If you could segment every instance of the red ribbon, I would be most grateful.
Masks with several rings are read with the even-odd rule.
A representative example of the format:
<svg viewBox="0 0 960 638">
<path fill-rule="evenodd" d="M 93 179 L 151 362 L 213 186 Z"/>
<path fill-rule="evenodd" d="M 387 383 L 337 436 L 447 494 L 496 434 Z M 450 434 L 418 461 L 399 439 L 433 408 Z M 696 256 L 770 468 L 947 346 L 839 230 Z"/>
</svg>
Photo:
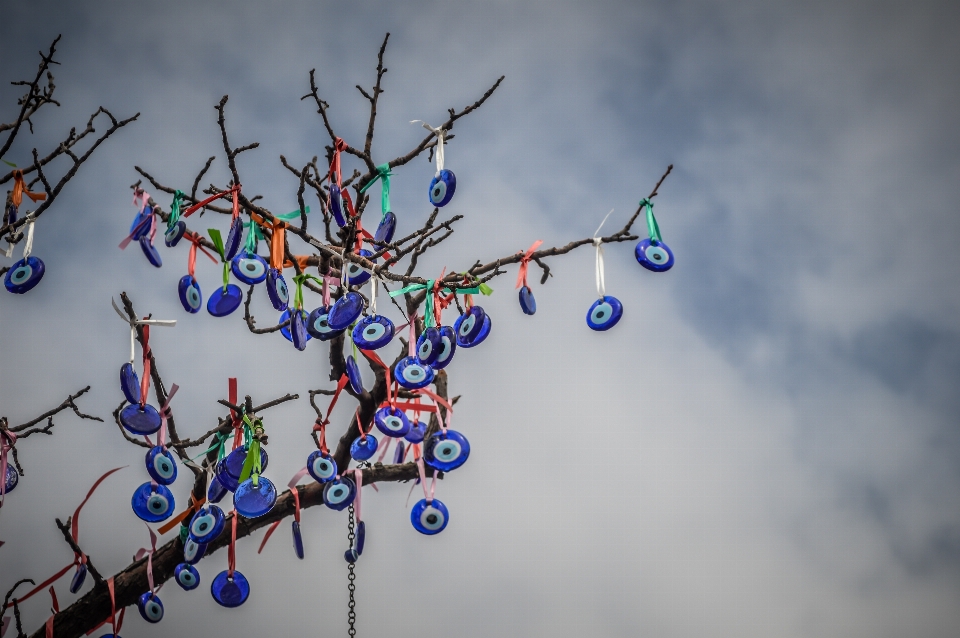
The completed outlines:
<svg viewBox="0 0 960 638">
<path fill-rule="evenodd" d="M 182 213 L 182 217 L 188 217 L 201 208 L 213 201 L 228 194 L 232 194 L 233 206 L 232 219 L 236 219 L 239 215 L 239 207 L 238 196 L 241 190 L 241 185 L 236 183 L 233 187 L 226 191 L 215 194 L 195 204 L 188 208 Z"/>
<path fill-rule="evenodd" d="M 228 551 L 228 578 L 232 578 L 235 571 L 236 556 L 235 553 L 236 533 L 237 514 L 234 509 L 231 516 L 231 539 Z"/>
<path fill-rule="evenodd" d="M 343 139 L 336 137 L 334 141 L 334 150 L 330 166 L 329 181 L 333 183 L 334 179 L 336 184 L 340 189 L 342 183 L 341 178 L 341 159 L 340 154 L 347 148 L 347 144 Z"/>
<path fill-rule="evenodd" d="M 527 274 L 529 263 L 534 252 L 543 242 L 542 240 L 538 240 L 532 244 L 521 259 L 516 286 L 517 289 L 527 285 Z"/>
<path fill-rule="evenodd" d="M 319 431 L 320 433 L 318 437 L 320 444 L 319 448 L 323 454 L 328 454 L 329 451 L 326 445 L 325 429 L 329 423 L 330 417 L 342 391 L 350 380 L 346 374 L 342 374 L 338 382 L 336 390 L 332 398 L 327 411 L 327 415 L 324 419 L 316 421 L 313 427 L 313 431 Z"/>
<path fill-rule="evenodd" d="M 288 487 L 294 499 L 295 505 L 295 522 L 300 523 L 300 507 L 299 494 L 297 488 L 298 482 L 308 473 L 308 469 L 304 467 L 296 473 L 288 483 Z M 265 546 L 275 530 L 282 521 L 278 519 L 270 526 L 265 534 L 260 546 L 258 550 L 258 554 L 262 553 Z"/>
<path fill-rule="evenodd" d="M 151 541 L 151 545 L 150 549 L 144 548 L 139 549 L 135 556 L 135 560 L 141 560 L 145 554 L 147 557 L 147 574 L 149 590 L 151 594 L 155 593 L 154 582 L 154 577 L 152 567 L 152 557 L 156 550 L 157 537 L 155 532 L 145 524 L 150 534 Z"/>
<path fill-rule="evenodd" d="M 143 408 L 147 401 L 150 383 L 150 370 L 151 372 L 149 338 L 150 326 L 146 324 L 142 325 L 143 335 L 142 351 L 143 357 L 143 370 L 141 378 L 141 384 L 140 407 Z M 149 317 L 144 317 L 145 321 Z"/>
<path fill-rule="evenodd" d="M 202 237 L 198 234 L 188 231 L 184 233 L 184 238 L 191 242 L 191 245 L 188 257 L 188 273 L 191 277 L 195 277 L 195 266 L 197 253 L 198 249 L 204 253 L 208 258 L 216 264 L 219 261 L 201 245 Z"/>
<path fill-rule="evenodd" d="M 104 620 L 95 627 L 86 632 L 86 635 L 90 635 L 109 621 L 112 626 L 112 633 L 115 638 L 119 638 L 119 632 L 121 628 L 125 612 L 125 608 L 120 610 L 119 618 L 116 611 L 114 578 L 112 576 L 106 580 L 110 596 L 111 606 L 111 614 L 109 618 Z"/>
</svg>

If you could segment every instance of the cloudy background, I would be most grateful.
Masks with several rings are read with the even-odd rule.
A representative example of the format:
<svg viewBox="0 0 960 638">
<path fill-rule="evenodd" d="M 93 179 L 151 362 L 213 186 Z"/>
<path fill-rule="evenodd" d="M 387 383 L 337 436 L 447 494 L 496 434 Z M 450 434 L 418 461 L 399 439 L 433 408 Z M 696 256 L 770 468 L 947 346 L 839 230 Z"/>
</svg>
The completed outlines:
<svg viewBox="0 0 960 638">
<path fill-rule="evenodd" d="M 18 424 L 92 383 L 81 408 L 106 418 L 121 400 L 115 373 L 127 355 L 127 333 L 110 308 L 110 297 L 128 290 L 140 312 L 179 320 L 176 329 L 156 329 L 152 340 L 165 380 L 182 386 L 173 405 L 182 434 L 197 434 L 214 424 L 231 375 L 257 401 L 326 386 L 326 345 L 312 342 L 302 354 L 277 335 L 251 336 L 239 316 L 186 315 L 175 295 L 188 249 L 161 249 L 163 269 L 149 267 L 138 248 L 116 249 L 134 213 L 129 194 L 139 164 L 165 183 L 187 190 L 208 155 L 219 155 L 208 179 L 223 185 L 227 175 L 213 107 L 224 93 L 233 144 L 262 143 L 239 160 L 244 187 L 279 213 L 296 208 L 296 180 L 278 164 L 281 152 L 296 166 L 321 153 L 328 139 L 312 104 L 301 100 L 313 67 L 338 134 L 360 145 L 368 111 L 354 84 L 370 87 L 382 34 L 391 31 L 374 153 L 378 164 L 408 151 L 424 134 L 410 119 L 441 123 L 447 108 L 470 104 L 503 73 L 507 80 L 482 109 L 457 123 L 446 157 L 460 188 L 444 214 L 465 214 L 456 235 L 421 264 L 425 275 L 512 253 L 541 238 L 550 246 L 590 235 L 611 207 L 610 229 L 621 226 L 669 163 L 676 165 L 656 201 L 657 218 L 678 262 L 668 274 L 652 274 L 636 264 L 630 243 L 607 248 L 607 290 L 625 303 L 624 318 L 609 334 L 589 331 L 582 317 L 595 296 L 592 251 L 586 247 L 550 263 L 556 277 L 535 290 L 540 308 L 533 318 L 521 314 L 513 288 L 515 268 L 492 284 L 493 335 L 480 349 L 459 352 L 451 370 L 451 392 L 463 395 L 453 421 L 472 441 L 471 461 L 437 487 L 452 519 L 440 536 L 422 537 L 409 526 L 406 484 L 363 491 L 369 543 L 358 568 L 359 635 L 954 636 L 960 623 L 960 372 L 958 172 L 958 8 L 948 3 L 875 3 L 545 2 L 445 3 L 9 3 L 3 10 L 3 79 L 33 77 L 38 51 L 62 31 L 56 79 L 62 109 L 46 108 L 5 159 L 27 164 L 30 147 L 48 148 L 102 104 L 119 116 L 142 115 L 99 150 L 38 224 L 34 251 L 48 265 L 43 284 L 25 296 L 0 295 L 0 412 Z M 124 442 L 114 427 L 62 414 L 53 437 L 32 436 L 19 447 L 26 474 L 0 514 L 0 590 L 24 576 L 41 580 L 72 559 L 52 519 L 67 517 L 105 468 L 131 465 L 106 482 L 83 512 L 80 543 L 103 572 L 116 573 L 149 538 L 127 503 L 144 479 L 141 450 Z M 295 559 L 286 522 L 259 556 L 260 533 L 239 543 L 238 568 L 252 581 L 252 600 L 235 611 L 216 606 L 206 584 L 227 565 L 224 551 L 202 561 L 200 590 L 162 589 L 167 616 L 155 627 L 128 613 L 124 635 L 342 634 L 346 629 L 346 516 L 319 507 L 303 513 L 307 560 Z M 312 412 L 305 398 L 264 414 L 271 437 L 269 478 L 284 485 L 309 454 Z M 396 171 L 392 203 L 404 234 L 423 222 L 432 167 L 423 158 Z M 23 610 L 31 630 L 50 612 L 40 595 Z M 215 288 L 219 270 L 201 258 L 197 274 L 206 293 Z M 2 86 L 3 120 L 14 114 L 17 87 Z M 262 294 L 253 308 L 261 326 L 276 315 Z M 346 401 L 332 430 L 337 437 L 352 408 Z M 184 503 L 189 485 L 181 479 L 173 492 Z M 199 228 L 227 223 L 204 217 Z"/>
</svg>

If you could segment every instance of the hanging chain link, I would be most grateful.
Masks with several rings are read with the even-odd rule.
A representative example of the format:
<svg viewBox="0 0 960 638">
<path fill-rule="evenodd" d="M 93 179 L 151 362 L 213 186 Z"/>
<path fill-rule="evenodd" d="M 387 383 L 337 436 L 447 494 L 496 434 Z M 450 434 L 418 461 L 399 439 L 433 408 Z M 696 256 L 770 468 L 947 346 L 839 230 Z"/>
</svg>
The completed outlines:
<svg viewBox="0 0 960 638">
<path fill-rule="evenodd" d="M 356 633 L 355 624 L 356 620 L 355 605 L 355 575 L 354 571 L 355 567 L 355 562 L 348 562 L 348 590 L 349 594 L 348 613 L 348 633 L 351 638 L 355 637 Z M 348 530 L 348 539 L 350 547 L 353 548 L 355 543 L 355 512 L 353 504 L 349 505 Z"/>
</svg>

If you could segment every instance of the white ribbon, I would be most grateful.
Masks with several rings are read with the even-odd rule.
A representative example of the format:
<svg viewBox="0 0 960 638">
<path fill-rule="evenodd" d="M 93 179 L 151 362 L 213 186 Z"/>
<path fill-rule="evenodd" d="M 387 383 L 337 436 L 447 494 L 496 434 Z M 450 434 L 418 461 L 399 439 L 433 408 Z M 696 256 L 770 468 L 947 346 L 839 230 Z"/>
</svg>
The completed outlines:
<svg viewBox="0 0 960 638">
<path fill-rule="evenodd" d="M 424 128 L 436 134 L 437 136 L 437 141 L 435 153 L 437 168 L 436 177 L 439 177 L 444 167 L 444 139 L 445 131 L 442 127 L 438 128 L 433 127 L 426 123 L 420 120 L 413 120 L 409 123 L 415 123 L 420 122 Z"/>
<path fill-rule="evenodd" d="M 28 211 L 25 217 L 26 225 L 26 229 L 21 231 L 26 237 L 23 252 L 23 259 L 25 260 L 31 255 L 34 233 L 34 217 L 32 216 L 34 211 Z M 6 257 L 12 257 L 13 251 L 15 244 L 8 241 L 8 246 L 5 252 Z"/>
<path fill-rule="evenodd" d="M 371 280 L 371 291 L 370 310 L 372 315 L 376 316 L 378 288 L 378 277 L 374 276 Z"/>
<path fill-rule="evenodd" d="M 600 224 L 593 236 L 592 241 L 596 249 L 596 265 L 595 272 L 596 284 L 599 298 L 602 300 L 605 296 L 604 260 L 603 257 L 603 245 L 602 238 L 597 236 L 605 222 L 614 209 L 611 209 Z"/>
<path fill-rule="evenodd" d="M 135 360 L 135 351 L 136 331 L 135 329 L 137 325 L 154 325 L 159 326 L 172 327 L 176 325 L 176 320 L 162 320 L 152 319 L 130 320 L 128 316 L 120 310 L 112 297 L 111 302 L 114 309 L 123 321 L 129 324 L 131 329 L 131 348 L 130 363 L 133 364 Z"/>
</svg>

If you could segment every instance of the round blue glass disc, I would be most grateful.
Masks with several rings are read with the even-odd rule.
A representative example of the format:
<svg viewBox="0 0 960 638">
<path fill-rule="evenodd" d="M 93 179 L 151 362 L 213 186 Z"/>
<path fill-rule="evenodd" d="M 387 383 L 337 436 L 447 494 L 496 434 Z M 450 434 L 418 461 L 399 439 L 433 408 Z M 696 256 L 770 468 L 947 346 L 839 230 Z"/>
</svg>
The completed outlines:
<svg viewBox="0 0 960 638">
<path fill-rule="evenodd" d="M 22 259 L 14 263 L 7 272 L 4 279 L 4 285 L 8 291 L 17 294 L 23 294 L 35 287 L 43 277 L 45 270 L 45 266 L 41 259 L 31 255 L 25 259 Z"/>
<path fill-rule="evenodd" d="M 394 336 L 395 332 L 395 327 L 392 321 L 385 317 L 378 315 L 365 317 L 359 322 L 355 326 L 352 333 L 352 338 L 359 348 L 367 350 L 376 350 L 390 343 Z"/>
<path fill-rule="evenodd" d="M 217 463 L 216 470 L 216 478 L 223 488 L 231 492 L 235 491 L 239 485 L 239 476 L 235 476 L 226 470 L 225 459 L 223 459 Z"/>
<path fill-rule="evenodd" d="M 258 479 L 256 487 L 251 477 L 240 484 L 234 494 L 234 506 L 237 512 L 247 518 L 257 518 L 266 514 L 273 508 L 277 499 L 277 491 L 273 483 L 267 478 L 261 475 Z"/>
<path fill-rule="evenodd" d="M 200 544 L 188 537 L 183 544 L 184 563 L 185 562 L 192 565 L 200 561 L 204 555 L 207 545 L 205 544 Z"/>
<path fill-rule="evenodd" d="M 231 262 L 231 270 L 236 277 L 244 283 L 249 285 L 256 284 L 263 282 L 267 276 L 268 264 L 263 258 L 256 254 L 244 251 L 236 255 Z"/>
<path fill-rule="evenodd" d="M 394 368 L 394 375 L 398 383 L 402 386 L 408 389 L 417 389 L 425 387 L 431 383 L 436 375 L 434 371 L 429 365 L 424 365 L 417 361 L 415 357 L 408 356 L 401 360 Z"/>
<path fill-rule="evenodd" d="M 225 516 L 221 508 L 214 504 L 206 504 L 193 514 L 188 527 L 189 537 L 197 543 L 204 545 L 208 544 L 221 534 L 225 526 Z"/>
<path fill-rule="evenodd" d="M 360 294 L 352 291 L 346 293 L 338 300 L 334 304 L 328 316 L 328 325 L 334 330 L 344 330 L 359 317 L 363 309 L 363 300 Z"/>
<path fill-rule="evenodd" d="M 445 206 L 450 200 L 455 193 L 456 185 L 456 177 L 452 171 L 444 169 L 431 181 L 429 192 L 429 200 L 432 205 L 439 207 Z"/>
<path fill-rule="evenodd" d="M 648 270 L 655 272 L 663 272 L 669 270 L 674 264 L 674 256 L 671 250 L 664 242 L 660 241 L 655 245 L 649 238 L 640 241 L 635 248 L 635 255 L 638 263 Z"/>
<path fill-rule="evenodd" d="M 79 564 L 71 580 L 71 583 L 68 590 L 75 595 L 79 591 L 83 584 L 88 570 L 86 564 Z"/>
<path fill-rule="evenodd" d="M 397 220 L 396 215 L 389 210 L 382 218 L 378 226 L 374 235 L 374 239 L 376 242 L 387 243 L 391 242 L 395 233 Z"/>
<path fill-rule="evenodd" d="M 449 517 L 449 513 L 445 505 L 437 499 L 433 499 L 432 503 L 428 504 L 425 499 L 421 499 L 411 510 L 411 522 L 414 528 L 419 532 L 426 535 L 433 535 L 443 531 L 447 524 Z"/>
<path fill-rule="evenodd" d="M 357 524 L 356 531 L 355 548 L 358 555 L 361 555 L 363 551 L 365 543 L 365 522 L 360 520 Z"/>
<path fill-rule="evenodd" d="M 194 589 L 200 585 L 200 578 L 199 573 L 195 567 L 187 563 L 180 563 L 175 568 L 174 577 L 178 585 L 184 590 L 189 591 Z"/>
<path fill-rule="evenodd" d="M 287 308 L 280 316 L 278 323 L 282 323 L 291 319 L 291 324 L 279 330 L 282 336 L 293 343 L 301 350 L 304 349 L 299 347 L 293 337 L 293 333 L 291 332 L 291 328 L 298 333 L 298 339 L 302 336 L 303 340 L 299 343 L 304 344 L 312 337 L 306 329 L 306 322 L 308 318 L 308 314 L 303 310 L 300 311 L 300 317 L 298 325 L 293 325 L 296 320 L 290 318 L 292 314 L 291 309 Z"/>
<path fill-rule="evenodd" d="M 532 290 L 527 286 L 522 286 L 519 292 L 519 301 L 521 308 L 526 315 L 533 315 L 536 311 L 536 302 Z"/>
<path fill-rule="evenodd" d="M 411 428 L 404 438 L 411 443 L 420 443 L 424 439 L 426 431 L 426 423 L 419 421 L 411 424 Z"/>
<path fill-rule="evenodd" d="M 394 464 L 398 464 L 402 463 L 405 455 L 405 448 L 404 444 L 402 440 L 398 440 L 396 446 L 394 456 Z"/>
<path fill-rule="evenodd" d="M 148 591 L 140 596 L 137 603 L 139 612 L 143 619 L 150 623 L 157 623 L 162 620 L 164 613 L 164 609 L 161 599 L 155 594 Z"/>
<path fill-rule="evenodd" d="M 439 327 L 427 327 L 423 331 L 418 339 L 416 350 L 416 358 L 421 364 L 428 365 L 432 365 L 436 360 L 440 353 L 441 339 Z"/>
<path fill-rule="evenodd" d="M 586 319 L 587 325 L 592 329 L 596 331 L 604 331 L 610 329 L 618 323 L 622 316 L 623 309 L 620 301 L 612 296 L 605 296 L 593 303 L 587 312 Z"/>
<path fill-rule="evenodd" d="M 150 240 L 149 236 L 142 236 L 139 240 L 140 245 L 145 256 L 152 265 L 158 268 L 162 267 L 162 260 L 156 248 Z"/>
<path fill-rule="evenodd" d="M 138 435 L 148 435 L 158 431 L 161 426 L 161 418 L 159 412 L 149 404 L 145 404 L 142 409 L 138 403 L 134 403 L 123 408 L 119 416 L 119 420 L 124 427 L 133 434 Z"/>
<path fill-rule="evenodd" d="M 307 469 L 311 476 L 317 481 L 321 483 L 325 483 L 334 479 L 337 474 L 337 465 L 333 457 L 328 454 L 323 454 L 320 450 L 316 450 L 309 455 L 307 461 Z"/>
<path fill-rule="evenodd" d="M 431 365 L 434 370 L 444 369 L 452 360 L 456 350 L 457 344 L 457 339 L 455 330 L 449 326 L 442 326 L 440 329 L 440 346 L 436 360 Z"/>
<path fill-rule="evenodd" d="M 207 494 L 207 501 L 211 503 L 218 503 L 224 498 L 229 491 L 220 481 L 217 476 L 213 476 L 209 483 Z"/>
<path fill-rule="evenodd" d="M 150 482 L 145 482 L 134 492 L 131 502 L 134 513 L 141 519 L 149 523 L 154 523 L 162 521 L 170 517 L 175 512 L 175 502 L 173 493 L 164 485 L 153 486 Z"/>
<path fill-rule="evenodd" d="M 300 560 L 304 559 L 304 553 L 303 542 L 299 522 L 293 519 L 292 524 L 292 528 L 293 544 L 295 553 Z"/>
<path fill-rule="evenodd" d="M 329 188 L 329 209 L 338 225 L 342 228 L 346 225 L 346 215 L 345 206 L 342 197 L 340 187 L 335 184 L 331 184 Z"/>
<path fill-rule="evenodd" d="M 7 465 L 6 471 L 6 475 L 4 478 L 5 484 L 4 488 L 6 493 L 11 492 L 18 485 L 19 479 L 19 474 L 14 465 L 11 463 Z"/>
<path fill-rule="evenodd" d="M 400 438 L 404 437 L 410 430 L 411 424 L 403 411 L 398 409 L 387 406 L 379 409 L 375 414 L 374 419 L 376 427 L 384 434 L 389 437 Z"/>
<path fill-rule="evenodd" d="M 325 306 L 321 306 L 312 311 L 308 317 L 306 327 L 307 330 L 310 335 L 322 341 L 330 340 L 342 334 L 345 330 L 335 330 L 330 327 L 328 320 L 330 307 Z"/>
<path fill-rule="evenodd" d="M 242 220 L 238 217 L 232 221 L 226 240 L 224 243 L 224 258 L 229 261 L 233 260 L 240 248 L 243 232 Z"/>
<path fill-rule="evenodd" d="M 367 434 L 365 437 L 361 436 L 357 437 L 351 445 L 350 452 L 352 458 L 358 461 L 364 461 L 370 459 L 376 452 L 378 445 L 378 440 L 373 434 Z"/>
<path fill-rule="evenodd" d="M 289 302 L 289 291 L 282 273 L 277 269 L 271 267 L 267 272 L 266 285 L 269 298 L 274 308 L 279 311 L 287 310 Z"/>
<path fill-rule="evenodd" d="M 129 234 L 132 235 L 132 239 L 138 240 L 149 232 L 150 228 L 150 223 L 149 221 L 152 215 L 152 207 L 146 206 L 143 210 L 135 215 L 130 227 Z"/>
<path fill-rule="evenodd" d="M 437 432 L 428 439 L 424 447 L 424 464 L 437 470 L 446 472 L 457 468 L 464 464 L 469 457 L 470 447 L 468 440 L 459 432 L 448 429 L 446 433 Z"/>
<path fill-rule="evenodd" d="M 230 452 L 223 460 L 224 470 L 230 475 L 237 479 L 241 476 L 244 463 L 249 450 L 248 446 L 242 446 Z M 265 471 L 268 465 L 269 457 L 264 447 L 260 446 L 260 451 L 261 471 Z M 220 467 L 216 469 L 220 474 Z"/>
<path fill-rule="evenodd" d="M 243 604 L 249 596 L 250 592 L 250 587 L 248 582 L 241 572 L 235 570 L 232 577 L 229 576 L 228 570 L 224 570 L 215 577 L 211 584 L 211 593 L 215 601 L 221 605 L 228 608 L 234 608 Z"/>
<path fill-rule="evenodd" d="M 361 374 L 358 366 L 353 356 L 352 355 L 348 355 L 345 362 L 346 373 L 348 377 L 351 387 L 356 394 L 362 394 L 364 391 Z"/>
<path fill-rule="evenodd" d="M 454 328 L 459 346 L 469 342 L 477 337 L 482 329 L 486 314 L 482 308 L 478 306 L 472 306 L 455 321 Z"/>
<path fill-rule="evenodd" d="M 198 283 L 195 278 L 189 275 L 185 275 L 180 280 L 178 284 L 178 295 L 184 309 L 189 313 L 194 314 L 198 313 L 202 306 L 202 293 Z"/>
<path fill-rule="evenodd" d="M 370 279 L 371 273 L 363 268 L 358 263 L 350 262 L 347 267 L 348 284 L 352 286 L 358 286 L 364 283 Z M 371 259 L 373 253 L 367 249 L 362 249 L 357 252 L 357 255 L 366 258 L 371 261 L 376 261 Z"/>
<path fill-rule="evenodd" d="M 177 463 L 172 453 L 164 446 L 155 446 L 148 451 L 145 457 L 146 468 L 152 479 L 158 483 L 164 485 L 170 485 L 176 480 L 177 474 Z"/>
<path fill-rule="evenodd" d="M 306 321 L 308 316 L 306 312 L 302 310 L 299 312 L 294 312 L 291 316 L 290 333 L 292 342 L 298 351 L 302 351 L 306 348 L 307 342 L 312 338 L 306 329 Z"/>
<path fill-rule="evenodd" d="M 474 339 L 466 342 L 458 338 L 458 346 L 465 348 L 470 348 L 480 344 L 489 336 L 492 326 L 492 320 L 490 315 L 486 314 L 484 318 L 483 324 L 479 333 Z"/>
<path fill-rule="evenodd" d="M 175 247 L 182 238 L 186 230 L 186 225 L 184 221 L 180 220 L 171 227 L 166 230 L 164 237 L 164 242 L 167 247 Z"/>
<path fill-rule="evenodd" d="M 356 493 L 356 486 L 353 480 L 347 477 L 343 477 L 340 479 L 326 484 L 323 493 L 323 502 L 330 508 L 339 511 L 348 507 L 354 500 Z"/>
<path fill-rule="evenodd" d="M 125 363 L 121 366 L 120 373 L 120 387 L 128 403 L 135 404 L 139 402 L 141 392 L 140 381 L 132 363 Z"/>
<path fill-rule="evenodd" d="M 210 296 L 207 303 L 207 309 L 210 314 L 216 317 L 220 317 L 228 315 L 235 311 L 240 306 L 242 299 L 242 292 L 240 288 L 234 284 L 228 284 L 225 291 L 223 286 L 218 286 Z"/>
</svg>

